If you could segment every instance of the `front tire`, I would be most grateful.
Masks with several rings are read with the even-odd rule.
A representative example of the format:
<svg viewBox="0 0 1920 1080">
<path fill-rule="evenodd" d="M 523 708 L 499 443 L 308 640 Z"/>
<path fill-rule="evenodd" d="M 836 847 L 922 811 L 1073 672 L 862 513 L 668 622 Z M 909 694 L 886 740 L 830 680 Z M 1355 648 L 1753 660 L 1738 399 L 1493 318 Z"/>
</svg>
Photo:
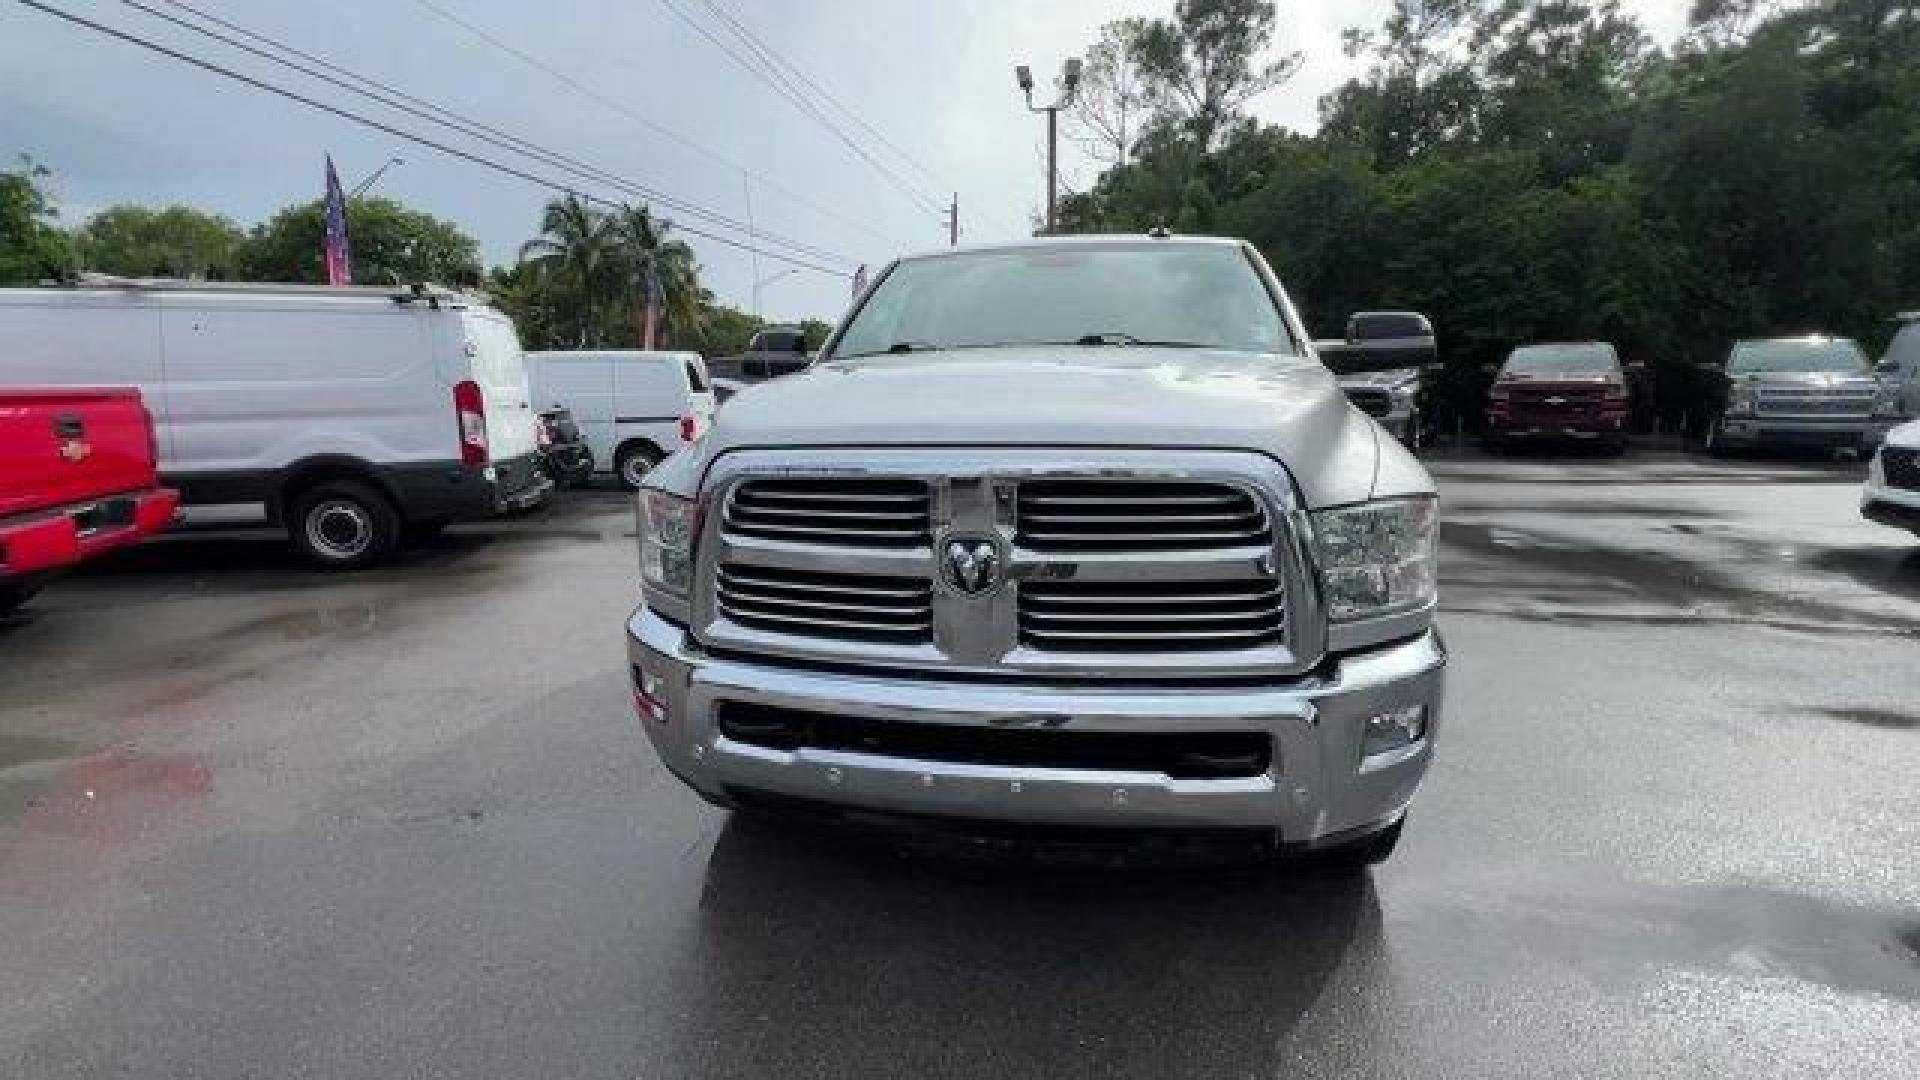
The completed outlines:
<svg viewBox="0 0 1920 1080">
<path fill-rule="evenodd" d="M 398 546 L 402 525 L 398 513 L 382 495 L 364 484 L 350 481 L 325 482 L 298 494 L 292 502 L 286 524 L 294 550 L 313 568 L 330 573 L 365 569 L 385 559 Z"/>
<path fill-rule="evenodd" d="M 622 448 L 617 456 L 615 472 L 622 486 L 629 491 L 638 490 L 645 477 L 663 458 L 659 451 L 647 444 L 634 444 Z"/>
<path fill-rule="evenodd" d="M 12 615 L 39 591 L 43 582 L 36 578 L 29 577 L 0 581 L 0 620 Z"/>
</svg>

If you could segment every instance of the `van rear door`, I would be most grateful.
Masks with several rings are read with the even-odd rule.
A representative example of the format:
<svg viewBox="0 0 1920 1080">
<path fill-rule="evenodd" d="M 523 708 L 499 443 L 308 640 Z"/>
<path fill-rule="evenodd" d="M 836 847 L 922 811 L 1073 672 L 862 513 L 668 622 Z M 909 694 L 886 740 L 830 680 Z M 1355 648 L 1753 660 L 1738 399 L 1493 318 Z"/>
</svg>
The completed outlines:
<svg viewBox="0 0 1920 1080">
<path fill-rule="evenodd" d="M 470 377 L 480 385 L 486 406 L 486 421 L 489 458 L 496 462 L 532 455 L 536 448 L 536 424 L 522 351 L 512 322 L 495 312 L 470 310 L 462 314 L 466 340 L 468 344 Z"/>
</svg>

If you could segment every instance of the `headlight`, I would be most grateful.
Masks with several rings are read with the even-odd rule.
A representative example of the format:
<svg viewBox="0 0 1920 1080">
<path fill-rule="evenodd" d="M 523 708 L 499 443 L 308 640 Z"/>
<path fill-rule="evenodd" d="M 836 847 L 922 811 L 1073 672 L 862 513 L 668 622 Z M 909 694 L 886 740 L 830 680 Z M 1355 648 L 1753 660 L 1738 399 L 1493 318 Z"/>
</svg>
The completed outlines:
<svg viewBox="0 0 1920 1080">
<path fill-rule="evenodd" d="M 1755 389 L 1751 383 L 1735 383 L 1729 387 L 1725 411 L 1729 413 L 1750 413 L 1754 411 Z"/>
<path fill-rule="evenodd" d="M 1872 417 L 1877 419 L 1890 418 L 1899 418 L 1902 414 L 1899 388 L 1895 386 L 1882 386 L 1877 393 L 1871 411 Z"/>
<path fill-rule="evenodd" d="M 1629 396 L 1629 390 L 1624 386 L 1607 386 L 1603 392 L 1604 400 L 1612 402 L 1625 402 Z"/>
<path fill-rule="evenodd" d="M 1509 401 L 1511 397 L 1511 393 L 1510 389 L 1500 387 L 1496 387 L 1489 390 L 1488 399 L 1491 402 L 1505 402 Z"/>
<path fill-rule="evenodd" d="M 1335 621 L 1351 621 L 1418 609 L 1433 601 L 1437 592 L 1437 499 L 1429 496 L 1381 501 L 1317 512 L 1313 515 L 1315 551 L 1325 583 L 1328 617 Z"/>
<path fill-rule="evenodd" d="M 642 489 L 638 494 L 637 528 L 643 589 L 651 594 L 656 592 L 679 604 L 685 604 L 691 588 L 693 571 L 692 545 L 697 527 L 697 503 L 656 490 Z"/>
</svg>

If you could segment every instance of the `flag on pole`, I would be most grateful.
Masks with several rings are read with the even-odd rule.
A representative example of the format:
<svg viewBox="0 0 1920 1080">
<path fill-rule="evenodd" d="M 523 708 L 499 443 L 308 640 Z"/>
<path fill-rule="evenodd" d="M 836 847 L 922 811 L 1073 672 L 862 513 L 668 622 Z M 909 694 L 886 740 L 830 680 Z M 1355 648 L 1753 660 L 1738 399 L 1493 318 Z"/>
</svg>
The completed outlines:
<svg viewBox="0 0 1920 1080">
<path fill-rule="evenodd" d="M 868 284 L 868 272 L 865 263 L 859 265 L 852 279 L 851 290 L 853 299 L 857 300 Z"/>
<path fill-rule="evenodd" d="M 644 280 L 644 301 L 645 305 L 642 322 L 642 350 L 651 351 L 664 344 L 663 326 L 665 297 L 663 288 L 655 265 L 650 261 L 646 264 Z"/>
<path fill-rule="evenodd" d="M 345 286 L 351 284 L 351 260 L 346 217 L 346 200 L 331 158 L 328 153 L 325 168 L 324 237 L 324 254 L 329 286 Z"/>
</svg>

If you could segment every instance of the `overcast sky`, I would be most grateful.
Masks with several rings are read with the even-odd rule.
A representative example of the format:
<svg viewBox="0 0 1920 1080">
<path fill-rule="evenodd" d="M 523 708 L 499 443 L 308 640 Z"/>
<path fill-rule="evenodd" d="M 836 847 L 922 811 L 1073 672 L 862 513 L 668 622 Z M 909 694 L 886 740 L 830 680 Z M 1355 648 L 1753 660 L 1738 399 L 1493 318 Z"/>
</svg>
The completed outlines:
<svg viewBox="0 0 1920 1080">
<path fill-rule="evenodd" d="M 940 202 L 958 190 L 964 240 L 986 241 L 1020 236 L 1042 200 L 1041 119 L 1025 113 L 1010 68 L 1025 61 L 1045 78 L 1114 17 L 1167 14 L 1173 0 L 811 0 L 712 0 L 913 159 L 907 163 L 867 131 L 842 118 L 842 128 L 901 179 L 893 182 L 675 15 L 676 8 L 737 48 L 704 0 L 430 0 L 610 100 L 617 110 L 478 39 L 416 0 L 190 0 L 193 6 L 631 181 L 743 221 L 821 249 L 838 272 L 946 241 L 943 222 L 902 188 Z M 383 177 L 377 191 L 455 221 L 477 238 L 489 263 L 511 261 L 550 192 L 69 25 L 11 0 L 0 0 L 0 156 L 25 152 L 53 170 L 63 219 L 71 223 L 112 202 L 185 202 L 251 224 L 283 205 L 319 194 L 322 153 L 331 151 L 349 187 L 394 155 L 406 160 Z M 1276 47 L 1305 52 L 1299 76 L 1257 102 L 1254 111 L 1267 120 L 1311 131 L 1319 97 L 1356 71 L 1338 45 L 1343 26 L 1376 24 L 1386 0 L 1281 0 Z M 44 0 L 48 3 L 358 110 L 379 108 L 179 29 L 114 0 Z M 763 256 L 757 267 L 767 317 L 836 316 L 847 297 L 847 279 L 803 269 L 767 282 L 786 267 Z M 690 237 L 717 294 L 749 308 L 757 273 L 751 254 Z M 1663 45 L 1681 30 L 1688 0 L 1626 0 Z M 1068 176 L 1085 182 L 1095 170 L 1067 152 Z M 485 152 L 542 173 L 557 172 L 485 147 Z M 671 130 L 701 152 L 643 125 L 634 115 Z M 426 134 L 430 124 L 400 116 L 399 125 Z M 743 182 L 741 165 L 765 179 Z"/>
</svg>

